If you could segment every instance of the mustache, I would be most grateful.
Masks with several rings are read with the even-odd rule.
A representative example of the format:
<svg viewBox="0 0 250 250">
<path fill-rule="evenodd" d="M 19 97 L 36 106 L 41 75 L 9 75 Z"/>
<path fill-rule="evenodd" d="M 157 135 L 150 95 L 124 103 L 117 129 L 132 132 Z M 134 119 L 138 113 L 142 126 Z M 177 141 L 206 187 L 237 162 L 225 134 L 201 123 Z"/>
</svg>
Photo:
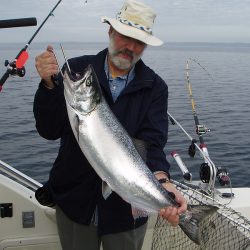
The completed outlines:
<svg viewBox="0 0 250 250">
<path fill-rule="evenodd" d="M 124 50 L 119 50 L 114 53 L 114 55 L 122 54 L 126 54 L 127 55 L 133 59 L 134 58 L 134 54 L 131 50 L 127 49 L 122 49 Z"/>
</svg>

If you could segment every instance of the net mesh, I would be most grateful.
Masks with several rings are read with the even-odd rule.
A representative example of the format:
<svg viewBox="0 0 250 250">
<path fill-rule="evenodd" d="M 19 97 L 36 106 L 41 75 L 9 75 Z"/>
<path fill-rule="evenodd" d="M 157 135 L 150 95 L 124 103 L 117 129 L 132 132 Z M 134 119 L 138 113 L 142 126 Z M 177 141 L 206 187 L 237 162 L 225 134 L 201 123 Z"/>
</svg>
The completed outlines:
<svg viewBox="0 0 250 250">
<path fill-rule="evenodd" d="M 170 226 L 166 221 L 159 216 L 157 219 L 153 230 L 151 250 L 165 250 L 170 249 L 179 250 L 202 250 L 200 249 L 209 250 L 215 250 L 219 249 L 228 250 L 242 250 L 250 246 L 250 221 L 234 210 L 205 195 L 200 192 L 178 182 L 174 182 L 176 186 L 184 195 L 190 205 L 215 205 L 219 208 L 216 213 L 204 220 L 201 224 L 202 230 L 201 229 L 202 239 L 203 239 L 201 245 L 198 245 L 189 239 L 181 229 L 179 226 L 175 227 Z"/>
</svg>

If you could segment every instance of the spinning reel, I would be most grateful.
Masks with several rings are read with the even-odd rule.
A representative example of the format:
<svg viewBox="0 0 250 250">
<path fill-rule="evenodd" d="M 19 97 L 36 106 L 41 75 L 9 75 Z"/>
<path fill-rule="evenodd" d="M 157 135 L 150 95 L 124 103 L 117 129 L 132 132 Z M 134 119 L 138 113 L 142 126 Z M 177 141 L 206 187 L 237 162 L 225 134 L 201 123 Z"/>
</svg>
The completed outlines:
<svg viewBox="0 0 250 250">
<path fill-rule="evenodd" d="M 200 167 L 200 180 L 204 183 L 209 183 L 211 175 L 211 171 L 209 166 L 208 163 L 202 163 Z M 217 171 L 216 176 L 221 186 L 224 186 L 229 185 L 230 182 L 227 170 L 226 169 L 218 168 L 217 167 Z"/>
</svg>

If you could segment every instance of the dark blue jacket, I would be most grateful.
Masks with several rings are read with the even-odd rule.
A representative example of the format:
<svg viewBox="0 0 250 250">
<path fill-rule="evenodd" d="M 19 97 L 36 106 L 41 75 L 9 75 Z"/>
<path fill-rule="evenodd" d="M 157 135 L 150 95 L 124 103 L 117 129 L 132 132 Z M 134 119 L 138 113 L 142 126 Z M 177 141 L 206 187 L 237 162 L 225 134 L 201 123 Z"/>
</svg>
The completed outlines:
<svg viewBox="0 0 250 250">
<path fill-rule="evenodd" d="M 130 230 L 141 225 L 146 222 L 146 218 L 134 220 L 131 213 L 131 206 L 113 192 L 107 200 L 104 200 L 101 193 L 101 181 L 83 154 L 75 139 L 68 119 L 64 97 L 62 80 L 59 76 L 59 85 L 51 90 L 47 89 L 41 82 L 35 96 L 34 105 L 34 112 L 37 130 L 41 136 L 49 140 L 55 140 L 61 138 L 60 149 L 57 157 L 50 172 L 48 183 L 47 183 L 54 200 L 61 208 L 67 216 L 77 223 L 88 225 L 91 221 L 96 206 L 98 206 L 99 228 L 100 234 L 115 233 Z M 82 72 L 88 64 L 92 64 L 99 80 L 104 95 L 111 109 L 127 131 L 131 137 L 140 139 L 150 143 L 147 153 L 147 164 L 153 172 L 162 170 L 168 173 L 169 165 L 166 159 L 163 150 L 167 140 L 168 123 L 167 112 L 168 88 L 164 81 L 140 60 L 136 65 L 135 70 L 136 75 L 132 82 L 124 89 L 114 104 L 104 69 L 104 62 L 107 52 L 107 48 L 94 56 L 83 56 L 75 58 L 69 60 L 70 68 L 75 72 Z"/>
</svg>

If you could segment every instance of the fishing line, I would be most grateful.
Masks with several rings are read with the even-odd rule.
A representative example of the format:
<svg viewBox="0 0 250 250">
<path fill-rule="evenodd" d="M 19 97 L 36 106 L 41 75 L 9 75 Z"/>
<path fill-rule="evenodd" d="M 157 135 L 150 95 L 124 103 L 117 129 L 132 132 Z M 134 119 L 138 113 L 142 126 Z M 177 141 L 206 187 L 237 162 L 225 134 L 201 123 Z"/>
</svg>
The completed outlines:
<svg viewBox="0 0 250 250">
<path fill-rule="evenodd" d="M 196 59 L 192 58 L 189 58 L 189 61 L 192 62 L 196 63 L 200 68 L 204 70 L 209 77 L 210 77 L 213 82 L 215 82 L 213 77 L 211 73 L 209 72 L 207 68 L 204 68 L 206 67 L 200 64 L 202 63 L 199 63 Z"/>
<path fill-rule="evenodd" d="M 71 69 L 69 65 L 67 56 L 66 55 L 65 50 L 62 44 L 60 42 L 60 48 L 64 58 L 65 62 L 65 66 L 70 74 L 72 78 L 74 78 L 76 81 L 80 75 L 80 74 L 75 72 Z M 64 74 L 63 73 L 62 68 L 59 63 L 59 61 L 56 55 L 56 54 L 53 49 L 52 50 L 48 50 L 53 53 L 55 57 L 57 65 L 59 69 L 59 73 L 61 74 L 62 78 L 64 78 Z M 55 75 L 51 77 L 55 80 L 55 83 L 57 83 L 57 75 Z"/>
<path fill-rule="evenodd" d="M 7 68 L 6 72 L 3 75 L 0 80 L 0 91 L 1 91 L 4 84 L 10 75 L 15 76 L 13 75 L 18 75 L 19 77 L 23 77 L 25 74 L 25 68 L 24 66 L 27 61 L 29 57 L 27 50 L 29 46 L 38 33 L 44 25 L 49 18 L 49 17 L 54 16 L 53 13 L 54 11 L 58 6 L 61 2 L 63 0 L 59 0 L 57 3 L 49 13 L 42 23 L 35 32 L 27 43 L 24 48 L 22 48 L 16 57 L 12 62 L 7 61 L 6 59 L 5 64 L 5 65 Z"/>
<path fill-rule="evenodd" d="M 61 43 L 60 42 L 60 47 L 63 54 L 63 56 L 65 60 L 66 65 L 69 72 L 71 75 L 71 70 L 69 65 L 68 60 L 65 53 L 64 49 Z"/>
<path fill-rule="evenodd" d="M 52 49 L 48 51 L 52 52 L 56 60 L 57 65 L 60 73 L 63 79 L 63 74 L 62 69 L 59 63 L 59 61 L 56 54 L 53 49 Z"/>
</svg>

